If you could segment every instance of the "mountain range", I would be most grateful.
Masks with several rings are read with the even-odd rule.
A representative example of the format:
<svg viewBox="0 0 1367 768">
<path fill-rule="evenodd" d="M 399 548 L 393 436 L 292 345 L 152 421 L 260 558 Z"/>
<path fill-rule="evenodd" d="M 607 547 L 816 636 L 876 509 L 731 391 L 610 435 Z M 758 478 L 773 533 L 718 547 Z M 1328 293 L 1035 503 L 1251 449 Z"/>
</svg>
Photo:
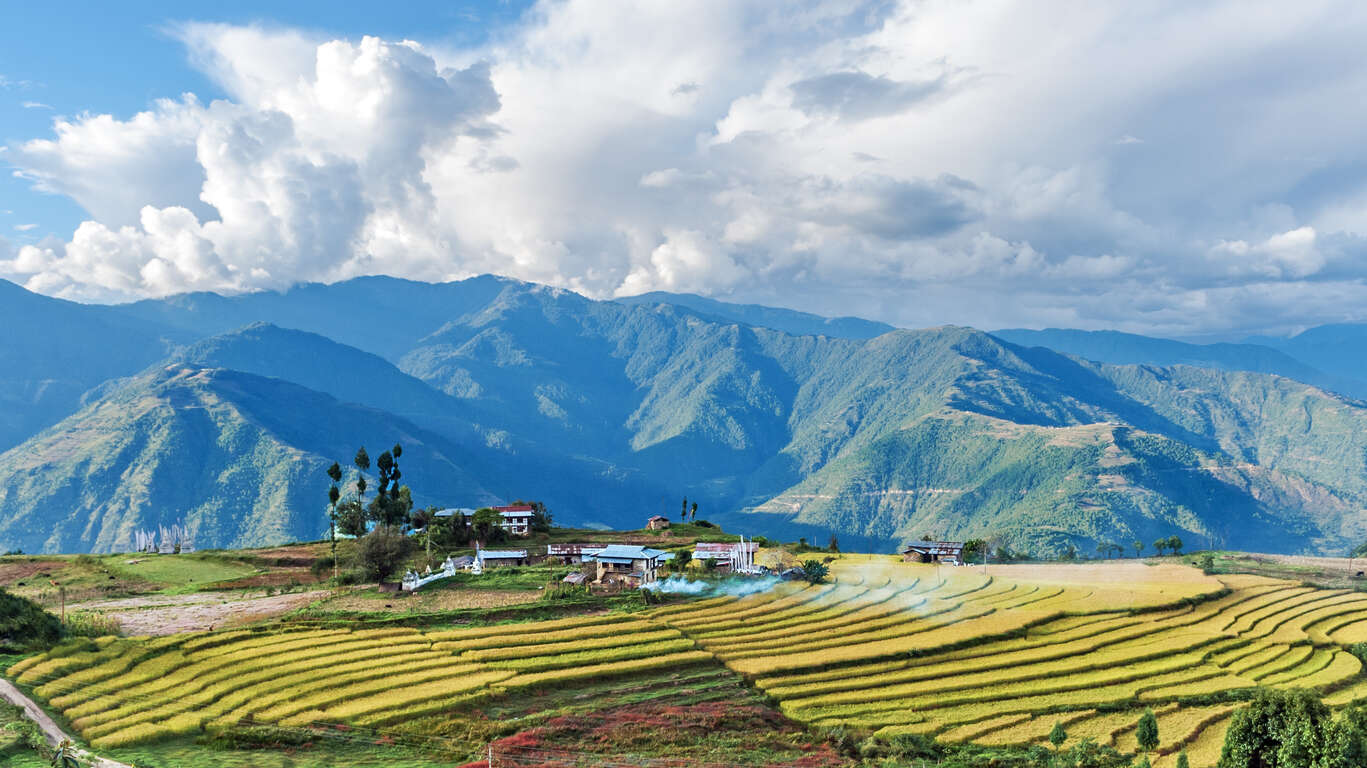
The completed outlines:
<svg viewBox="0 0 1367 768">
<path fill-rule="evenodd" d="M 1339 553 L 1367 537 L 1367 393 L 1363 327 L 1327 326 L 1292 337 L 1207 346 L 1112 332 L 893 328 L 883 323 L 662 293 L 601 302 L 565 290 L 484 276 L 440 285 L 377 277 L 233 296 L 198 293 L 110 306 L 74 304 L 0 282 L 0 315 L 10 332 L 0 342 L 0 549 L 67 552 L 120 550 L 134 530 L 179 521 L 196 530 L 199 546 L 238 546 L 317 538 L 325 529 L 326 467 L 366 445 L 372 454 L 401 442 L 404 479 L 420 505 L 473 506 L 524 497 L 544 500 L 562 525 L 638 527 L 653 513 L 672 514 L 683 496 L 699 503 L 701 516 L 746 533 L 886 550 L 907 538 L 979 536 L 1037 554 L 1178 535 L 1189 542 L 1279 552 Z"/>
</svg>

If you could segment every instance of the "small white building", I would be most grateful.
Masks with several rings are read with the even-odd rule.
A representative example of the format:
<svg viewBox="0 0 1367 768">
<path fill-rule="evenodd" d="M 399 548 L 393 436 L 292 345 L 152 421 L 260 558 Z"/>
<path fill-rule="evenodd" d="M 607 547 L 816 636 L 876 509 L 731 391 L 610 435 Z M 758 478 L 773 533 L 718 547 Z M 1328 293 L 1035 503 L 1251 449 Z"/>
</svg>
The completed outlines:
<svg viewBox="0 0 1367 768">
<path fill-rule="evenodd" d="M 500 526 L 511 535 L 518 536 L 528 536 L 531 532 L 531 523 L 535 513 L 534 507 L 527 505 L 513 505 L 492 507 L 502 516 Z"/>
</svg>

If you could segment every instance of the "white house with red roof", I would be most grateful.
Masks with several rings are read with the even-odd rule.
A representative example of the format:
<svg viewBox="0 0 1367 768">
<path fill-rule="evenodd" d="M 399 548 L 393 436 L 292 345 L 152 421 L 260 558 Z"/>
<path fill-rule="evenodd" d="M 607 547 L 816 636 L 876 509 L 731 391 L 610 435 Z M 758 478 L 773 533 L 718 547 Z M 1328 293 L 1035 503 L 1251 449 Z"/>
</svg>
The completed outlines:
<svg viewBox="0 0 1367 768">
<path fill-rule="evenodd" d="M 518 536 L 528 536 L 531 532 L 531 523 L 536 509 L 529 505 L 493 506 L 495 511 L 500 513 L 501 519 L 500 526 L 511 535 Z"/>
</svg>

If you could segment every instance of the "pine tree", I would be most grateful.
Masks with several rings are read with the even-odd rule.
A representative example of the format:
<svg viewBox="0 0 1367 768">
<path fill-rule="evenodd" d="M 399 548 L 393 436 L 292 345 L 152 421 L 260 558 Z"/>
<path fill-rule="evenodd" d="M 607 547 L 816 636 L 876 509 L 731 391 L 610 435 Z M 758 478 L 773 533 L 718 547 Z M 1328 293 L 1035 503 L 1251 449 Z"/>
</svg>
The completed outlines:
<svg viewBox="0 0 1367 768">
<path fill-rule="evenodd" d="M 1146 710 L 1137 723 L 1136 738 L 1139 745 L 1146 753 L 1155 749 L 1159 743 L 1159 732 L 1156 718 L 1152 710 Z"/>
<path fill-rule="evenodd" d="M 354 463 L 359 470 L 356 485 L 358 497 L 358 501 L 364 509 L 364 496 L 368 485 L 363 473 L 369 470 L 371 465 L 370 459 L 364 447 L 362 445 L 358 450 L 354 458 Z"/>
<path fill-rule="evenodd" d="M 338 574 L 336 547 L 337 504 L 340 498 L 340 491 L 339 484 L 343 475 L 338 463 L 334 462 L 327 470 L 327 474 L 332 481 L 328 492 L 329 502 L 329 536 L 331 548 L 331 556 L 333 564 L 334 580 Z"/>
<path fill-rule="evenodd" d="M 1067 733 L 1061 721 L 1056 721 L 1048 737 L 1050 742 L 1057 751 L 1067 739 Z"/>
</svg>

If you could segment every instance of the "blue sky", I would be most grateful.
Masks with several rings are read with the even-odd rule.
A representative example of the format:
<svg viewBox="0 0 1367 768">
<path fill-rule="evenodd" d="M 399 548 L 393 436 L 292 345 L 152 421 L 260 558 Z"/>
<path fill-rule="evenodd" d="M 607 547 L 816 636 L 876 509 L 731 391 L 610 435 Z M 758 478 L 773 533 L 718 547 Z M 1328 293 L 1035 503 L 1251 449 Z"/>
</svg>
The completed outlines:
<svg viewBox="0 0 1367 768">
<path fill-rule="evenodd" d="M 186 20 L 293 27 L 317 31 L 320 36 L 355 37 L 368 34 L 393 39 L 415 38 L 458 47 L 480 45 L 493 33 L 516 19 L 530 3 L 525 0 L 491 0 L 443 2 L 351 3 L 316 0 L 218 2 L 214 3 L 152 2 L 133 0 L 126 2 L 6 2 L 0 29 L 0 75 L 7 83 L 0 91 L 0 143 L 46 135 L 54 117 L 91 112 L 126 118 L 148 107 L 156 99 L 193 91 L 205 102 L 225 96 L 221 88 L 188 62 L 186 48 L 168 29 Z M 18 242 L 35 242 L 45 235 L 68 235 L 87 214 L 68 197 L 34 191 L 30 182 L 15 178 L 9 165 L 0 178 L 0 212 L 0 234 Z M 14 231 L 13 226 L 38 225 L 26 231 Z"/>
<path fill-rule="evenodd" d="M 603 298 L 661 289 L 923 326 L 1110 328 L 1163 335 L 1235 338 L 1248 333 L 1290 333 L 1321 322 L 1367 322 L 1367 62 L 1367 5 L 1355 0 L 1162 0 L 1141 4 L 981 0 L 540 0 L 534 7 L 511 3 L 8 4 L 0 38 L 0 226 L 0 276 L 37 292 L 84 301 L 117 301 L 196 290 L 245 292 L 380 273 L 436 282 L 492 272 Z"/>
</svg>

